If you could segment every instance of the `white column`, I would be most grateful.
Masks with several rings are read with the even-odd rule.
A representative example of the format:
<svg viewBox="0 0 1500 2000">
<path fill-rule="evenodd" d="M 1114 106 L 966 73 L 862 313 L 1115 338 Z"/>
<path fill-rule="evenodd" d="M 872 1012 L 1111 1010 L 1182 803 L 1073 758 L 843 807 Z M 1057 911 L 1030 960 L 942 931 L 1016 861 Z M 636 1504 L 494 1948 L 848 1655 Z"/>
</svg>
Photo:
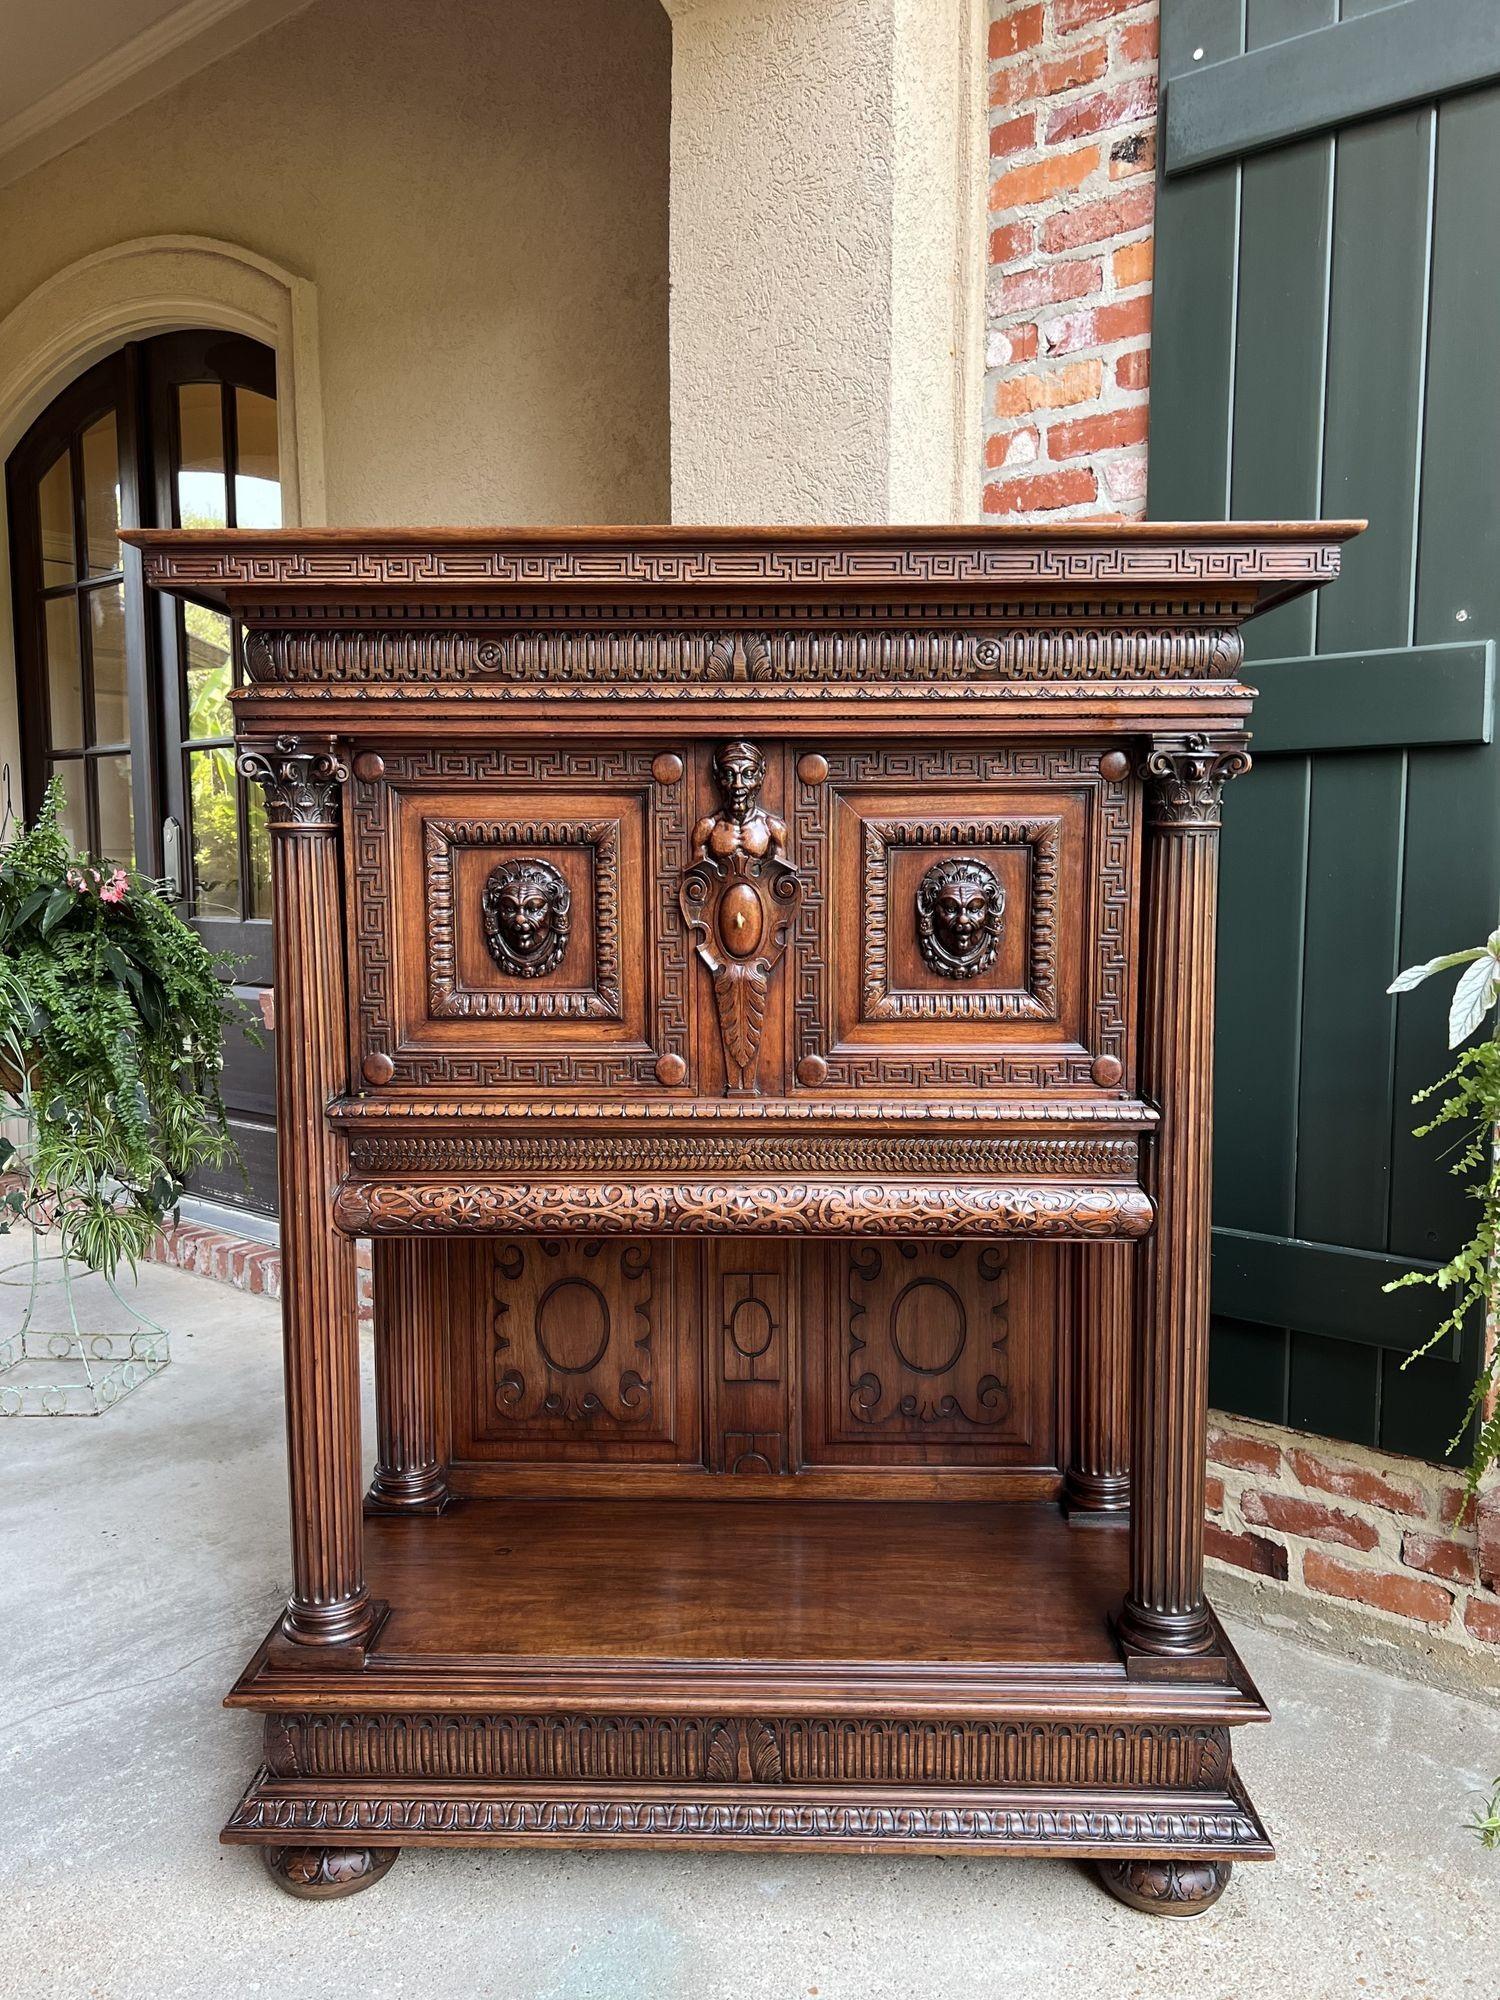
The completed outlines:
<svg viewBox="0 0 1500 2000">
<path fill-rule="evenodd" d="M 689 523 L 914 522 L 978 518 L 983 325 L 985 136 L 983 0 L 662 0 L 673 20 L 671 179 L 671 402 L 673 519 Z"/>
</svg>

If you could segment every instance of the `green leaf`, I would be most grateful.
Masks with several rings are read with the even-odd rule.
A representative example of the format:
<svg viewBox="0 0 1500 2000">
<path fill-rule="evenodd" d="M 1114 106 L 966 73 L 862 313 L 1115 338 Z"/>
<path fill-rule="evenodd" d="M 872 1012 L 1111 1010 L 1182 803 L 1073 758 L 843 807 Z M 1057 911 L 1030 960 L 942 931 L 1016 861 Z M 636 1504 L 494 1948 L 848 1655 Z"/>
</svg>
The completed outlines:
<svg viewBox="0 0 1500 2000">
<path fill-rule="evenodd" d="M 1500 992 L 1500 962 L 1486 949 L 1464 972 L 1455 989 L 1449 1013 L 1449 1048 L 1455 1048 L 1479 1028 Z"/>
<path fill-rule="evenodd" d="M 1487 945 L 1441 956 L 1402 971 L 1386 988 L 1387 994 L 1398 994 L 1412 990 L 1433 975 L 1461 964 L 1467 964 L 1490 954 L 1491 947 Z"/>
<path fill-rule="evenodd" d="M 75 898 L 73 892 L 65 887 L 52 891 L 42 918 L 41 929 L 44 936 L 50 934 L 61 920 L 73 909 Z"/>
</svg>

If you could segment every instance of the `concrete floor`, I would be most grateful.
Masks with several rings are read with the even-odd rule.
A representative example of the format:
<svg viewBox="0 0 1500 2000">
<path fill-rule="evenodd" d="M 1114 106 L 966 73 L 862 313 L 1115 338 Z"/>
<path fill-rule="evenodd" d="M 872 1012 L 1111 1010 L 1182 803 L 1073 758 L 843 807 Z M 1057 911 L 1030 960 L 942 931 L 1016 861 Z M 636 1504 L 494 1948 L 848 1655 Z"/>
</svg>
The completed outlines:
<svg viewBox="0 0 1500 2000">
<path fill-rule="evenodd" d="M 296 1903 L 272 1887 L 253 1852 L 218 1847 L 215 1835 L 257 1760 L 258 1723 L 218 1702 L 285 1595 L 286 1567 L 277 1308 L 192 1276 L 149 1269 L 141 1288 L 175 1334 L 172 1366 L 100 1420 L 18 1419 L 0 1428 L 0 1695 L 6 1771 L 0 1786 L 0 1995 L 43 2000 L 192 2000 L 372 1994 L 447 2000 L 982 2000 L 1086 1992 L 1120 2000 L 1493 2000 L 1500 1988 L 1500 1863 L 1461 1828 L 1476 1794 L 1500 1769 L 1500 1718 L 1493 1709 L 1340 1663 L 1249 1627 L 1235 1634 L 1279 1718 L 1274 1727 L 1240 1735 L 1242 1769 L 1281 1849 L 1278 1865 L 1240 1867 L 1223 1901 L 1202 1921 L 1179 1926 L 1126 1912 L 1072 1864 L 625 1854 L 409 1852 L 373 1891 L 332 1905 Z"/>
</svg>

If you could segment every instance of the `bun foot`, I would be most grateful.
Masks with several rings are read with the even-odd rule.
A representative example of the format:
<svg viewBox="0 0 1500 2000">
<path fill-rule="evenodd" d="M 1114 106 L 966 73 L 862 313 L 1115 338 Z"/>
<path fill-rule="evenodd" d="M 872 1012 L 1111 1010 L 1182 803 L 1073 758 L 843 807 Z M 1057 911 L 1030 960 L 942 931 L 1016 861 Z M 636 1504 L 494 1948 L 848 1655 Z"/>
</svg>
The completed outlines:
<svg viewBox="0 0 1500 2000">
<path fill-rule="evenodd" d="M 352 1895 L 374 1884 L 386 1875 L 399 1857 L 399 1848 L 290 1846 L 261 1848 L 262 1858 L 273 1880 L 288 1894 L 305 1899 L 331 1899 Z"/>
<path fill-rule="evenodd" d="M 1203 1914 L 1219 1899 L 1228 1883 L 1233 1863 L 1192 1858 L 1102 1861 L 1097 1864 L 1100 1880 L 1110 1893 L 1129 1907 L 1158 1916 L 1185 1918 Z"/>
</svg>

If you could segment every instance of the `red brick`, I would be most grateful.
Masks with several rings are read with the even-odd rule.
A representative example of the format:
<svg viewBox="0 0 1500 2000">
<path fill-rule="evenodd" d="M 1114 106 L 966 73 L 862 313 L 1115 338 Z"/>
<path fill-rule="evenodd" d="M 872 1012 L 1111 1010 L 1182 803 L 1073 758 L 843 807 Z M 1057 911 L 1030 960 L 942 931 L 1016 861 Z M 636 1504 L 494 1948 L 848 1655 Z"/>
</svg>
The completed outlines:
<svg viewBox="0 0 1500 2000">
<path fill-rule="evenodd" d="M 1097 497 L 1097 482 L 1093 473 L 1085 468 L 1072 468 L 985 486 L 983 499 L 984 511 L 989 514 L 1007 514 L 1049 511 L 1075 505 L 1092 503 Z"/>
<path fill-rule="evenodd" d="M 1011 64 L 991 71 L 989 85 L 989 103 L 993 109 L 1012 103 L 1032 103 L 1038 94 L 1040 78 L 1040 68 L 1035 62 Z"/>
<path fill-rule="evenodd" d="M 1466 1629 L 1477 1638 L 1489 1644 L 1500 1645 L 1500 1603 L 1485 1598 L 1471 1597 L 1465 1606 L 1464 1621 Z"/>
<path fill-rule="evenodd" d="M 1144 442 L 1147 432 L 1147 409 L 1143 403 L 1126 409 L 1108 412 L 1050 426 L 1048 433 L 1049 456 L 1055 461 Z"/>
<path fill-rule="evenodd" d="M 1473 1584 L 1476 1576 L 1475 1552 L 1466 1544 L 1448 1538 L 1428 1535 L 1408 1530 L 1403 1533 L 1401 1546 L 1402 1560 L 1407 1566 L 1463 1584 Z"/>
<path fill-rule="evenodd" d="M 1500 1589 L 1500 1491 L 1489 1491 L 1480 1497 L 1476 1512 L 1476 1527 L 1480 1578 L 1487 1589 Z"/>
<path fill-rule="evenodd" d="M 1119 32 L 1117 61 L 1120 67 L 1131 67 L 1156 60 L 1159 47 L 1158 23 L 1155 19 L 1124 26 Z"/>
<path fill-rule="evenodd" d="M 1015 465 L 1032 463 L 1037 459 L 1039 448 L 1039 433 L 1034 428 L 1024 427 L 1012 431 L 993 434 L 986 440 L 985 463 L 991 470 L 1008 463 Z"/>
<path fill-rule="evenodd" d="M 1043 226 L 1042 248 L 1050 253 L 1076 248 L 1126 234 L 1141 227 L 1151 219 L 1154 203 L 1154 185 L 1126 189 L 1109 199 L 1081 205 L 1049 218 Z"/>
<path fill-rule="evenodd" d="M 1441 1626 L 1449 1621 L 1454 1600 L 1452 1592 L 1439 1584 L 1382 1571 L 1356 1569 L 1318 1551 L 1307 1550 L 1303 1560 L 1303 1580 L 1310 1588 L 1341 1599 L 1363 1603 L 1415 1621 Z"/>
<path fill-rule="evenodd" d="M 274 988 L 267 987 L 259 989 L 255 997 L 265 1030 L 269 1033 L 274 1033 L 276 1024 L 275 993 Z"/>
<path fill-rule="evenodd" d="M 1264 1537 L 1249 1533 L 1241 1534 L 1232 1533 L 1209 1521 L 1204 1528 L 1204 1545 L 1206 1554 L 1245 1570 L 1283 1580 L 1288 1577 L 1288 1555 L 1286 1549 Z"/>
<path fill-rule="evenodd" d="M 1009 313 L 1067 302 L 1099 292 L 1102 287 L 1102 267 L 1098 261 L 1071 261 L 1036 266 L 1004 275 L 996 283 L 1000 312 Z"/>
<path fill-rule="evenodd" d="M 1061 58 L 1042 63 L 1036 79 L 1036 87 L 1039 95 L 1053 95 L 1094 82 L 1105 73 L 1108 63 L 1108 51 L 1104 41 L 1100 40 L 1074 48 Z"/>
<path fill-rule="evenodd" d="M 1045 139 L 1050 144 L 1104 131 L 1152 117 L 1156 106 L 1156 80 L 1154 76 L 1145 76 L 1115 86 L 1057 108 L 1050 113 L 1045 126 Z"/>
<path fill-rule="evenodd" d="M 990 187 L 988 199 L 990 210 L 997 211 L 1034 204 L 1062 191 L 1082 185 L 1099 166 L 1102 156 L 1099 147 L 1085 147 L 1069 152 L 1050 152 L 1042 159 L 1029 165 L 1013 168 L 996 179 Z"/>
<path fill-rule="evenodd" d="M 1154 128 L 1133 133 L 1115 142 L 1111 148 L 1109 160 L 1109 176 L 1113 181 L 1141 174 L 1154 172 L 1156 157 L 1156 145 L 1155 132 Z"/>
<path fill-rule="evenodd" d="M 1205 1479 L 1205 1506 L 1207 1513 L 1222 1513 L 1225 1503 L 1225 1491 L 1223 1479 L 1210 1473 Z"/>
<path fill-rule="evenodd" d="M 1053 27 L 1056 34 L 1067 34 L 1140 5 L 1142 0 L 1053 0 Z"/>
<path fill-rule="evenodd" d="M 1072 314 L 1043 324 L 1041 331 L 1048 353 L 1064 353 L 1104 345 L 1149 333 L 1151 324 L 1151 299 L 1148 293 L 1135 298 Z"/>
<path fill-rule="evenodd" d="M 995 402 L 996 415 L 1001 417 L 1024 414 L 1032 410 L 1064 407 L 1094 400 L 1098 396 L 1102 382 L 1102 364 L 1096 358 L 1058 368 L 1009 377 L 998 383 Z"/>
<path fill-rule="evenodd" d="M 1463 1487 L 1454 1487 L 1445 1490 L 1440 1497 L 1439 1518 L 1445 1526 L 1470 1525 L 1474 1519 L 1476 1504 L 1474 1497 Z"/>
<path fill-rule="evenodd" d="M 990 60 L 1002 60 L 1036 46 L 1041 41 L 1043 33 L 1043 7 L 1038 0 L 1038 4 L 1016 9 L 989 24 L 988 52 Z"/>
<path fill-rule="evenodd" d="M 1035 324 L 1019 324 L 991 333 L 992 365 L 1000 366 L 1032 360 L 1037 354 L 1038 332 Z"/>
<path fill-rule="evenodd" d="M 1241 1513 L 1246 1521 L 1309 1539 L 1330 1542 L 1366 1551 L 1374 1549 L 1379 1541 L 1378 1531 L 1372 1524 L 1356 1516 L 1302 1498 L 1252 1489 L 1244 1493 L 1241 1500 Z"/>
<path fill-rule="evenodd" d="M 1113 282 L 1119 291 L 1129 290 L 1150 280 L 1153 266 L 1153 239 L 1146 237 L 1121 247 L 1113 253 L 1111 263 Z"/>
<path fill-rule="evenodd" d="M 1119 357 L 1115 365 L 1115 379 L 1118 386 L 1128 390 L 1145 390 L 1150 386 L 1150 348 L 1139 348 Z"/>
<path fill-rule="evenodd" d="M 1207 1452 L 1210 1459 L 1216 1463 L 1235 1469 L 1273 1475 L 1281 1471 L 1282 1453 L 1276 1445 L 1254 1438 L 1226 1431 L 1216 1426 L 1209 1426 Z"/>
<path fill-rule="evenodd" d="M 1300 1448 L 1292 1448 L 1290 1455 L 1293 1467 L 1302 1484 L 1387 1511 L 1421 1517 L 1423 1510 L 1420 1494 L 1412 1489 L 1399 1486 L 1382 1475 L 1356 1465 L 1329 1460 Z"/>
<path fill-rule="evenodd" d="M 1030 148 L 1035 144 L 1035 115 L 1029 112 L 990 127 L 989 150 L 992 157 L 998 157 Z"/>
<path fill-rule="evenodd" d="M 1035 225 L 1028 221 L 1017 221 L 993 230 L 989 239 L 989 263 L 997 267 L 1033 254 L 1035 242 Z"/>
</svg>

